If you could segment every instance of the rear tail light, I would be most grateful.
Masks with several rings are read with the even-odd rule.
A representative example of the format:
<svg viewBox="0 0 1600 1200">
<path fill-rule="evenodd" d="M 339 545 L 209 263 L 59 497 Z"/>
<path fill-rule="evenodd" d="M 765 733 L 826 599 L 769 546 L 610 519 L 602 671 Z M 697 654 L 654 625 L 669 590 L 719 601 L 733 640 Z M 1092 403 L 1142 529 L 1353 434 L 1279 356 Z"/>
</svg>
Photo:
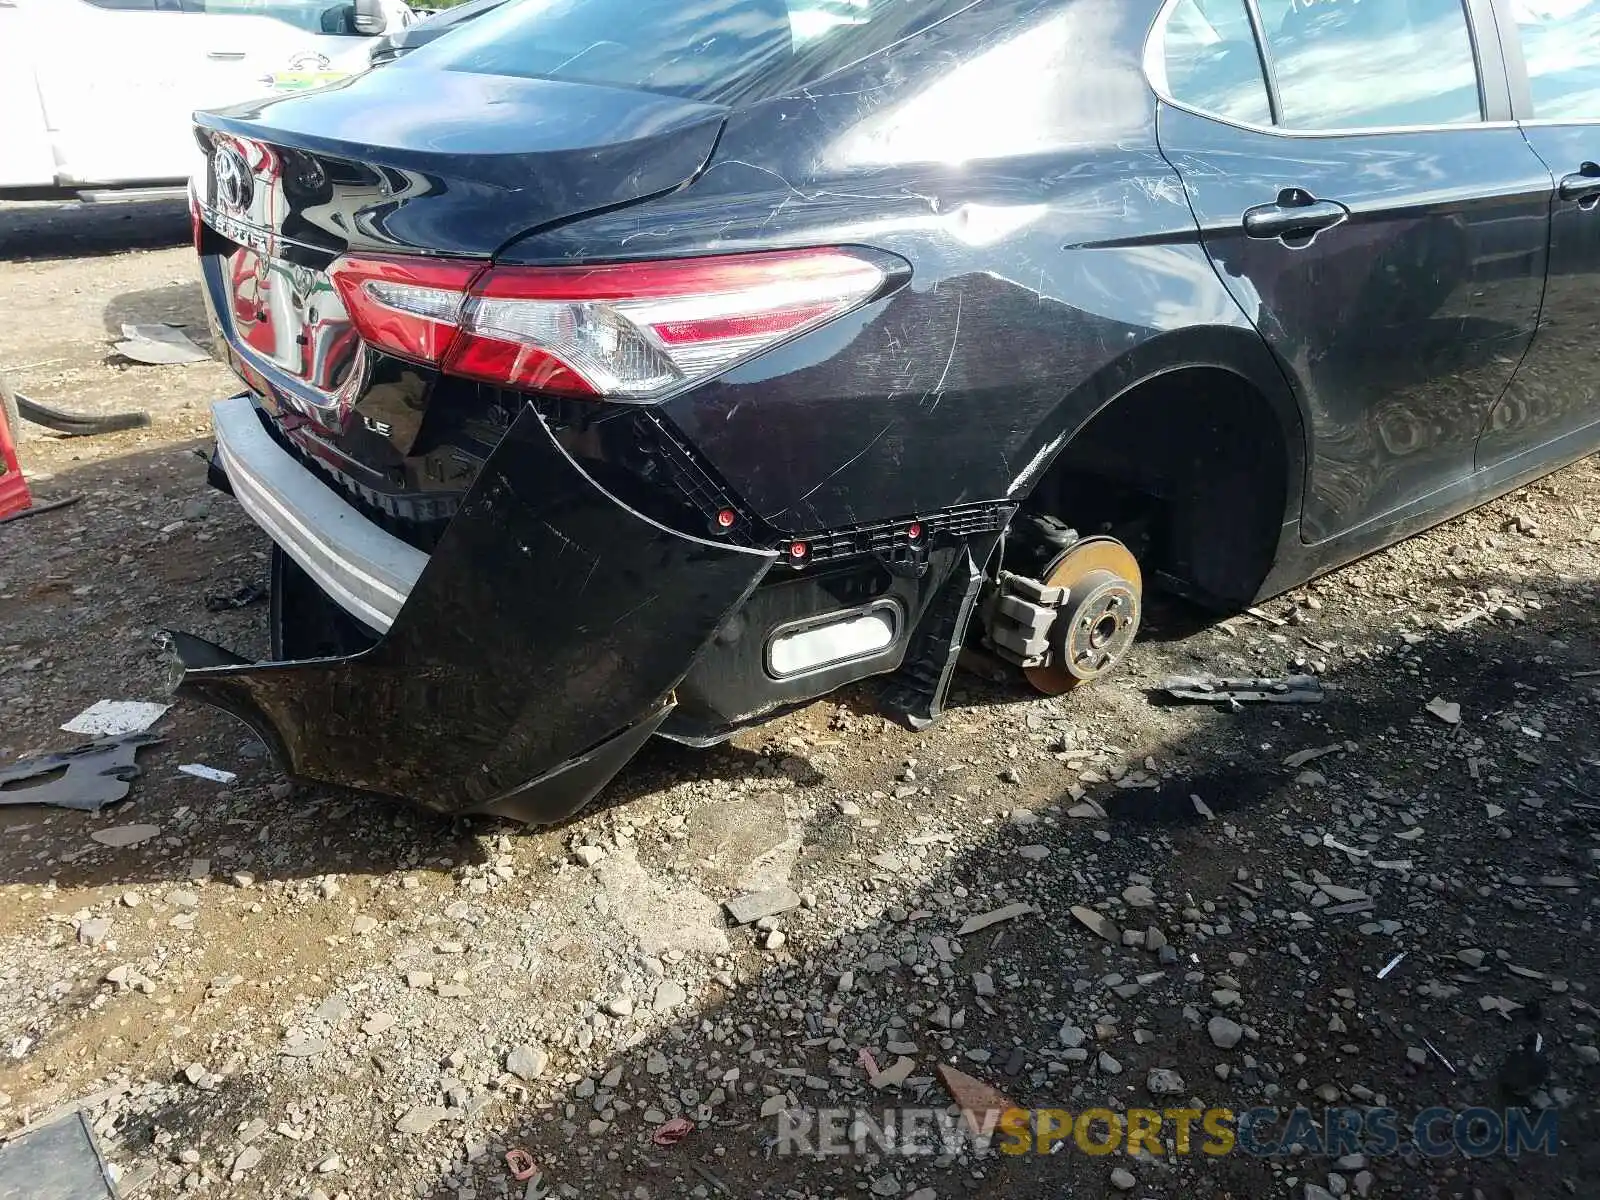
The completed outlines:
<svg viewBox="0 0 1600 1200">
<path fill-rule="evenodd" d="M 448 373 L 503 385 L 576 395 L 650 400 L 711 376 L 855 308 L 881 291 L 886 272 L 864 258 L 834 248 L 582 267 L 491 267 L 461 261 L 387 258 L 344 258 L 331 271 L 355 327 L 367 343 L 396 355 L 436 365 Z"/>
</svg>

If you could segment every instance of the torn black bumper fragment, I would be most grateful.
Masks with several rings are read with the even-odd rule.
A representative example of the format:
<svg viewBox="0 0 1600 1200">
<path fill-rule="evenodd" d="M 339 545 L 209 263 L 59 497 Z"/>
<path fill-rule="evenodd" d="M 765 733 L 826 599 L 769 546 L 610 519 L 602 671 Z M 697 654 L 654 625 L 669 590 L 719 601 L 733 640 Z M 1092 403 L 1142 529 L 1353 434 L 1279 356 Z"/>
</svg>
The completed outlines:
<svg viewBox="0 0 1600 1200">
<path fill-rule="evenodd" d="M 178 690 L 237 715 L 264 737 L 291 776 L 407 799 L 444 813 L 490 813 L 541 823 L 577 812 L 620 769 L 672 710 L 672 693 L 724 620 L 742 604 L 775 557 L 769 553 L 709 542 L 673 531 L 630 509 L 598 486 L 561 448 L 533 409 L 525 408 L 497 447 L 386 633 L 372 648 L 354 656 L 242 665 L 194 638 L 174 639 L 186 669 Z"/>
</svg>

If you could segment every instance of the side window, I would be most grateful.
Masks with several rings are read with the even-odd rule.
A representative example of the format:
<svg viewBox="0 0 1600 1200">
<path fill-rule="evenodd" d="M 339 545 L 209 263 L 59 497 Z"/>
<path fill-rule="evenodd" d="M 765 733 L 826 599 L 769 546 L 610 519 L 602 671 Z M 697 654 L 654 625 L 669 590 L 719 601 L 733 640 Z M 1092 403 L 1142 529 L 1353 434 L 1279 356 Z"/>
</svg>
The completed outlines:
<svg viewBox="0 0 1600 1200">
<path fill-rule="evenodd" d="M 1165 72 L 1165 91 L 1172 99 L 1200 111 L 1234 121 L 1265 126 L 1272 124 L 1271 108 L 1258 47 L 1243 0 L 1181 0 L 1170 12 L 1164 33 L 1163 62 L 1157 65 Z"/>
<path fill-rule="evenodd" d="M 1269 59 L 1281 102 L 1281 125 L 1304 130 L 1440 125 L 1481 121 L 1482 107 L 1477 68 L 1463 0 L 1260 0 Z"/>
<path fill-rule="evenodd" d="M 1600 0 L 1513 0 L 1512 9 L 1518 24 L 1529 77 L 1536 119 L 1563 121 L 1600 120 Z"/>
</svg>

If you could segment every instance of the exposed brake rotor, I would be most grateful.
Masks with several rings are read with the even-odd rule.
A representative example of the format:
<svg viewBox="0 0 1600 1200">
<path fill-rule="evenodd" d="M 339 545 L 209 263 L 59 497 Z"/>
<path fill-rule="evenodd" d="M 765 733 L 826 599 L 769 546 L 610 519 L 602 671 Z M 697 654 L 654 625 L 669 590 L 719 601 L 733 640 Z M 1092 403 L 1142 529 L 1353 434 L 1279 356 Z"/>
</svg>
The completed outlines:
<svg viewBox="0 0 1600 1200">
<path fill-rule="evenodd" d="M 1023 668 L 1025 676 L 1038 691 L 1055 696 L 1098 678 L 1120 662 L 1136 638 L 1142 615 L 1142 573 L 1132 553 L 1120 541 L 1106 536 L 1083 539 L 1053 559 L 1041 577 L 1044 585 L 1067 589 L 1067 597 L 1049 631 L 1051 653 L 1048 665 Z"/>
</svg>

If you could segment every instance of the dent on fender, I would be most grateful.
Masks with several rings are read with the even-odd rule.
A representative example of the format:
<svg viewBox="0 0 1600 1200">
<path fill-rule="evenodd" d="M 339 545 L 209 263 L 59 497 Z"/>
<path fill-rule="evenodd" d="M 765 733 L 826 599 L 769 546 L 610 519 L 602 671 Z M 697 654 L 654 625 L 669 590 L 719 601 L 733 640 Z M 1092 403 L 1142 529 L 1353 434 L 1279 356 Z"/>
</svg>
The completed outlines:
<svg viewBox="0 0 1600 1200">
<path fill-rule="evenodd" d="M 633 510 L 605 491 L 563 450 L 535 410 L 525 407 L 490 458 L 388 633 L 368 651 L 344 658 L 250 664 L 196 639 L 178 638 L 176 647 L 187 668 L 178 691 L 230 712 L 261 733 L 292 777 L 408 799 L 444 813 L 489 812 L 537 821 L 554 821 L 577 810 L 606 783 L 671 711 L 674 690 L 727 617 L 742 605 L 775 557 L 773 553 L 714 543 L 673 531 Z"/>
</svg>

